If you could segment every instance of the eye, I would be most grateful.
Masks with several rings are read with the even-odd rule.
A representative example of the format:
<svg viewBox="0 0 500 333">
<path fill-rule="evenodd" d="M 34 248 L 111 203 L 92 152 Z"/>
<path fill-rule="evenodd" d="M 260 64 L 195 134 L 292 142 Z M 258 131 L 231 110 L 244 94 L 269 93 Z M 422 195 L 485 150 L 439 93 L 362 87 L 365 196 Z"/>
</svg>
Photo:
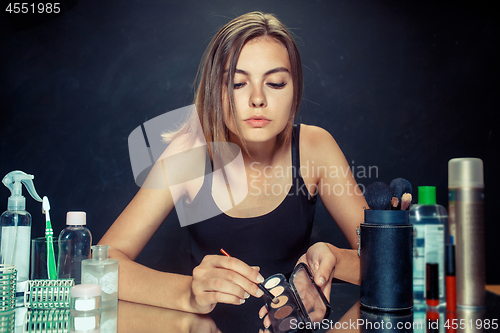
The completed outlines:
<svg viewBox="0 0 500 333">
<path fill-rule="evenodd" d="M 272 88 L 277 89 L 281 89 L 285 87 L 287 83 L 285 82 L 281 83 L 268 83 L 268 87 L 269 86 Z"/>
<path fill-rule="evenodd" d="M 245 86 L 245 83 L 236 83 L 233 85 L 233 89 L 239 89 Z"/>
</svg>

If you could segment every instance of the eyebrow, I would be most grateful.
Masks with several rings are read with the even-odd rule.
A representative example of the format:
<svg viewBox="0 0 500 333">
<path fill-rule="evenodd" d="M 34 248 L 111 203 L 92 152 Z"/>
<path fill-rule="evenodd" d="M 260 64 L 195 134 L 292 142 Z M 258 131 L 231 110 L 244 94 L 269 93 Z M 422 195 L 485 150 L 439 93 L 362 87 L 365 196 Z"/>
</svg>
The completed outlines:
<svg viewBox="0 0 500 333">
<path fill-rule="evenodd" d="M 265 76 L 276 73 L 281 72 L 285 72 L 289 74 L 290 74 L 290 72 L 287 68 L 283 67 L 277 67 L 266 72 L 264 75 Z M 236 69 L 235 72 L 236 73 L 242 74 L 248 76 L 250 76 L 248 72 L 245 71 L 240 69 Z M 227 72 L 227 70 L 223 72 L 226 74 Z"/>
</svg>

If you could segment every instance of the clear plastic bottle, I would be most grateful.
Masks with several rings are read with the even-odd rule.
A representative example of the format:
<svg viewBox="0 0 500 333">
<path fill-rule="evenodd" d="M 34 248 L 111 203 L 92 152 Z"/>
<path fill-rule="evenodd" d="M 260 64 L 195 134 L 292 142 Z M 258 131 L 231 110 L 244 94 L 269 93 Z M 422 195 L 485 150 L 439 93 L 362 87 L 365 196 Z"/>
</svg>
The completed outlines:
<svg viewBox="0 0 500 333">
<path fill-rule="evenodd" d="M 445 304 L 445 269 L 444 262 L 445 234 L 447 226 L 448 215 L 446 210 L 443 206 L 436 204 L 436 188 L 433 186 L 420 186 L 418 189 L 418 204 L 410 207 L 410 222 L 414 228 L 414 240 L 413 279 L 414 301 L 415 305 L 425 304 L 426 274 L 426 263 L 438 263 L 439 289 L 439 301 L 440 305 Z"/>
<path fill-rule="evenodd" d="M 11 264 L 15 265 L 17 272 L 16 297 L 16 306 L 21 306 L 23 302 L 23 298 L 26 282 L 29 278 L 29 268 L 31 233 L 31 224 L 32 218 L 29 212 L 25 211 L 26 200 L 22 193 L 22 184 L 24 184 L 32 197 L 37 201 L 42 202 L 34 187 L 32 180 L 34 176 L 25 173 L 21 171 L 12 171 L 3 178 L 2 183 L 11 191 L 11 195 L 8 199 L 7 211 L 2 214 L 0 218 L 0 264 Z"/>
<path fill-rule="evenodd" d="M 82 262 L 82 283 L 99 284 L 101 287 L 102 292 L 101 297 L 101 308 L 104 308 L 117 306 L 118 298 L 118 259 L 108 258 L 108 251 L 110 247 L 109 245 L 97 245 L 92 247 L 92 259 L 87 259 Z"/>
<path fill-rule="evenodd" d="M 86 223 L 86 212 L 68 212 L 66 221 L 67 227 L 60 232 L 59 239 L 58 273 L 60 279 L 74 278 L 76 284 L 81 284 L 81 264 L 83 260 L 90 258 L 92 242 L 92 236 L 90 230 L 85 227 Z"/>
</svg>

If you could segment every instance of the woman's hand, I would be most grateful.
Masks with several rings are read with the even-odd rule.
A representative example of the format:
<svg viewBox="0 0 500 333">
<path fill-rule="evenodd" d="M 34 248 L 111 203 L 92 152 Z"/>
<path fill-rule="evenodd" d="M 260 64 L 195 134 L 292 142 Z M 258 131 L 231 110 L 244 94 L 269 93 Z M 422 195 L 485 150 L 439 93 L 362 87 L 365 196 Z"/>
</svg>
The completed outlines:
<svg viewBox="0 0 500 333">
<path fill-rule="evenodd" d="M 331 250 L 328 244 L 319 242 L 311 246 L 305 254 L 299 258 L 297 264 L 302 262 L 308 265 L 313 275 L 314 281 L 321 289 L 327 299 L 330 300 L 331 284 L 334 273 L 334 269 L 337 262 L 337 259 Z M 271 324 L 270 318 L 267 315 L 268 311 L 265 305 L 259 310 L 259 317 L 264 318 L 263 323 L 267 329 Z"/>
<path fill-rule="evenodd" d="M 321 289 L 328 300 L 330 300 L 331 283 L 334 275 L 334 270 L 337 263 L 337 258 L 331 250 L 328 244 L 322 242 L 318 242 L 311 246 L 308 250 L 298 261 L 298 263 L 303 262 L 308 265 L 313 275 L 314 281 Z"/>
<path fill-rule="evenodd" d="M 239 259 L 218 255 L 207 255 L 202 261 L 193 271 L 193 275 L 191 287 L 191 302 L 193 307 L 200 313 L 208 313 L 213 310 L 217 303 L 224 303 L 238 305 L 243 304 L 249 296 L 261 297 L 264 293 L 258 288 L 257 284 L 263 282 L 264 278 L 259 273 L 259 267 L 250 267 Z"/>
</svg>

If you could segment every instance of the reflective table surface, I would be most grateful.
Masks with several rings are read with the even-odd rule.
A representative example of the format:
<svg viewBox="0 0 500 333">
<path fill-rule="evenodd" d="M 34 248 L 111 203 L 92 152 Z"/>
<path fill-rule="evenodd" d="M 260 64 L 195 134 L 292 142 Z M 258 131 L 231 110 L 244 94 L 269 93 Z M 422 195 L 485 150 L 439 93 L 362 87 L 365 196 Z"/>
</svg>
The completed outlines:
<svg viewBox="0 0 500 333">
<path fill-rule="evenodd" d="M 68 309 L 28 311 L 22 307 L 8 313 L 0 313 L 0 332 L 90 332 L 94 333 L 141 332 L 252 332 L 256 333 L 264 329 L 262 321 L 258 316 L 258 310 L 263 304 L 262 299 L 249 298 L 242 306 L 218 305 L 210 315 L 199 315 L 122 301 L 116 307 L 104 310 L 97 314 L 79 315 L 71 314 Z M 411 312 L 399 315 L 368 312 L 359 307 L 359 287 L 347 284 L 333 284 L 330 301 L 331 305 L 331 312 L 328 318 L 316 324 L 317 332 L 434 332 L 438 333 L 473 332 L 500 332 L 500 296 L 487 291 L 486 308 L 481 311 L 459 310 L 455 313 L 447 313 L 443 307 L 437 310 L 418 305 Z M 310 327 L 301 327 L 305 333 Z"/>
</svg>

